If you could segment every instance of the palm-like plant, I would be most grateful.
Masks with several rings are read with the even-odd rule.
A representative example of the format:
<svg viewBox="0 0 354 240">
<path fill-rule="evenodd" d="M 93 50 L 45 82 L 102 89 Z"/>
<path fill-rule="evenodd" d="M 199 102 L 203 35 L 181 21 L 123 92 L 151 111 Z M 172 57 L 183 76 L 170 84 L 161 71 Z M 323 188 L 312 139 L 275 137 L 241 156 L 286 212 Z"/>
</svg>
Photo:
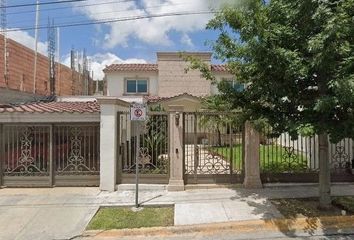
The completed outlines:
<svg viewBox="0 0 354 240">
<path fill-rule="evenodd" d="M 231 108 L 230 104 L 222 99 L 217 95 L 203 99 L 202 104 L 202 111 L 210 113 L 212 114 L 203 114 L 201 117 L 199 122 L 200 126 L 217 132 L 217 140 L 218 146 L 222 146 L 221 134 L 221 130 L 230 126 L 235 125 L 238 121 L 237 117 L 230 114 L 225 114 L 226 112 L 230 112 Z"/>
</svg>

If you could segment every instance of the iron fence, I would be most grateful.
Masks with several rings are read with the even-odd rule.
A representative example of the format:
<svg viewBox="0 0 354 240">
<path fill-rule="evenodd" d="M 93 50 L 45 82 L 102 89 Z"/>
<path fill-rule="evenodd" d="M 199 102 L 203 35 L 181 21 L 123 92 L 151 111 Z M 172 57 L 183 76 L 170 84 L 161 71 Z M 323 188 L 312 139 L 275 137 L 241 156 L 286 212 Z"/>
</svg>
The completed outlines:
<svg viewBox="0 0 354 240">
<path fill-rule="evenodd" d="M 49 154 L 50 154 L 49 136 L 50 128 L 48 125 L 5 125 L 3 128 L 3 146 L 2 144 L 3 149 L 1 158 L 2 162 L 3 174 L 5 176 L 49 176 L 50 164 Z"/>
<path fill-rule="evenodd" d="M 129 113 L 124 112 L 119 114 L 120 123 L 119 132 L 120 156 L 122 164 L 122 171 L 126 174 L 131 174 L 135 173 L 136 165 L 137 139 L 139 136 L 139 161 L 138 165 L 141 174 L 153 174 L 164 175 L 168 174 L 169 164 L 169 140 L 168 136 L 169 128 L 168 114 L 164 112 L 148 112 L 148 119 L 143 122 L 131 122 L 129 118 Z"/>
<path fill-rule="evenodd" d="M 267 173 L 279 173 L 314 172 L 318 171 L 318 166 L 319 166 L 317 149 L 318 141 L 316 137 L 300 136 L 293 140 L 287 133 L 282 134 L 278 137 L 269 137 L 272 133 L 271 127 L 266 127 L 260 133 L 260 163 L 261 171 Z"/>
<path fill-rule="evenodd" d="M 242 127 L 237 123 L 235 114 L 225 113 L 214 113 L 200 112 L 198 113 L 184 113 L 184 167 L 186 175 L 193 175 L 195 179 L 200 175 L 215 175 L 229 175 L 233 174 L 238 175 L 242 174 L 243 170 L 242 136 Z"/>
<path fill-rule="evenodd" d="M 57 184 L 72 185 L 79 184 L 79 181 L 75 182 L 75 176 L 81 176 L 81 180 L 80 185 L 98 185 L 98 178 L 90 178 L 90 184 L 85 183 L 85 176 L 94 175 L 99 177 L 99 124 L 82 124 L 81 123 L 68 125 L 58 124 L 6 124 L 2 125 L 0 155 L 0 168 L 3 178 L 3 184 L 11 186 L 34 186 L 39 185 L 51 186 Z M 68 176 L 68 178 L 63 177 Z"/>
<path fill-rule="evenodd" d="M 56 175 L 99 175 L 99 151 L 100 147 L 99 140 L 99 125 L 60 125 L 54 127 L 54 156 L 55 171 Z"/>
<path fill-rule="evenodd" d="M 264 181 L 307 181 L 314 182 L 318 181 L 319 163 L 319 149 L 318 136 L 303 136 L 299 135 L 293 140 L 288 133 L 284 133 L 277 137 L 270 137 L 272 132 L 271 127 L 266 127 L 260 133 L 260 166 Z M 351 160 L 353 157 L 353 152 L 352 150 L 353 144 L 351 139 L 344 139 L 338 143 L 334 144 L 329 142 L 328 154 L 331 171 L 332 181 L 353 181 L 353 176 L 351 173 Z"/>
</svg>

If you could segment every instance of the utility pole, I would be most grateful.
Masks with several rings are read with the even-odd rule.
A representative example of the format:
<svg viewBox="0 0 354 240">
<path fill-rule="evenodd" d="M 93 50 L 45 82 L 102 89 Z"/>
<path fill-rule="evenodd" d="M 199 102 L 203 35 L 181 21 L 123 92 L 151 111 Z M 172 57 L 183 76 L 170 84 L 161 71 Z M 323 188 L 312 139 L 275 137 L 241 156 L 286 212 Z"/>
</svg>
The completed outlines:
<svg viewBox="0 0 354 240">
<path fill-rule="evenodd" d="M 56 36 L 54 24 L 54 20 L 50 21 L 50 19 L 48 19 L 48 49 L 49 69 L 49 77 L 50 95 L 55 95 L 56 93 L 56 74 L 55 63 L 56 43 Z"/>
<path fill-rule="evenodd" d="M 7 20 L 6 5 L 6 0 L 1 0 L 1 30 L 3 35 L 4 43 L 4 79 L 6 87 L 8 87 L 8 56 L 7 37 Z"/>
<path fill-rule="evenodd" d="M 35 95 L 36 91 L 36 86 L 37 70 L 37 66 L 38 48 L 38 32 L 39 14 L 39 6 L 40 8 L 39 0 L 37 0 L 36 3 L 36 11 L 35 28 L 35 51 L 34 66 L 34 70 L 33 87 L 33 92 Z"/>
<path fill-rule="evenodd" d="M 60 27 L 56 28 L 57 38 L 57 62 L 58 64 L 57 75 L 58 91 L 57 89 L 59 96 L 60 94 L 61 89 L 60 86 L 60 76 L 61 78 L 60 69 L 61 65 L 60 56 L 60 28 L 58 28 Z"/>
</svg>

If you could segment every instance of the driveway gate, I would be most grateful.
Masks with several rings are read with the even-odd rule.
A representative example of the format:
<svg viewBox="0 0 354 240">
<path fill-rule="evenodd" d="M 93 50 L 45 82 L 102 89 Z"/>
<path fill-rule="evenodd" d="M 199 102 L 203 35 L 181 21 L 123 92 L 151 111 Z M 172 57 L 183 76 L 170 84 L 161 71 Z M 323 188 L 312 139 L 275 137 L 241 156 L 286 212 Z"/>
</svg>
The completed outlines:
<svg viewBox="0 0 354 240">
<path fill-rule="evenodd" d="M 243 164 L 242 141 L 242 127 L 237 124 L 236 115 L 228 113 L 211 113 L 201 112 L 199 113 L 184 113 L 184 159 L 185 183 L 189 184 L 212 183 L 239 183 L 243 182 Z"/>
<path fill-rule="evenodd" d="M 33 186 L 97 186 L 99 183 L 99 124 L 72 124 L 68 125 L 58 124 L 5 124 L 0 128 L 1 138 L 0 153 L 1 185 L 18 187 Z"/>
</svg>

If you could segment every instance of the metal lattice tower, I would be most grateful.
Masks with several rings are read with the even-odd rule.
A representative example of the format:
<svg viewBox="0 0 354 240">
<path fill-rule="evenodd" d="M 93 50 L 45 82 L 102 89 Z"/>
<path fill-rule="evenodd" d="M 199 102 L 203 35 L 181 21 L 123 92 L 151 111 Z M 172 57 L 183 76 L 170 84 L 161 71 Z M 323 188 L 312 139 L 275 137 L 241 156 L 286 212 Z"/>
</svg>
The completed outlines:
<svg viewBox="0 0 354 240">
<path fill-rule="evenodd" d="M 8 86 L 8 52 L 7 33 L 7 23 L 6 4 L 6 0 L 1 0 L 0 4 L 1 6 L 1 30 L 4 40 L 4 47 L 3 45 L 4 51 L 4 78 L 6 86 Z"/>
<path fill-rule="evenodd" d="M 55 94 L 56 88 L 55 90 L 56 78 L 55 58 L 56 48 L 56 29 L 54 26 L 54 20 L 50 21 L 50 19 L 48 19 L 48 49 L 49 69 L 49 75 L 50 93 L 51 95 L 55 95 Z"/>
</svg>

